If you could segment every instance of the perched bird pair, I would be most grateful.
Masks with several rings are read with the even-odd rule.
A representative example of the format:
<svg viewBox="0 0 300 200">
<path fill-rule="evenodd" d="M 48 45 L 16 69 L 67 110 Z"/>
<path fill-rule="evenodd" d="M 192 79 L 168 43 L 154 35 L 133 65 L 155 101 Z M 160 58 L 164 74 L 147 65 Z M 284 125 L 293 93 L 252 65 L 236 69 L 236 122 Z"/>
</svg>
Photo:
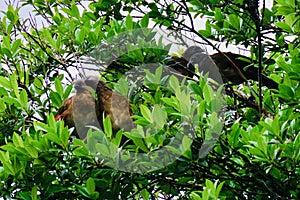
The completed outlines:
<svg viewBox="0 0 300 200">
<path fill-rule="evenodd" d="M 116 131 L 120 129 L 124 129 L 126 131 L 130 131 L 134 126 L 133 121 L 130 117 L 133 115 L 132 110 L 127 99 L 123 96 L 109 88 L 105 83 L 105 82 L 94 76 L 90 76 L 85 79 L 86 85 L 90 86 L 95 90 L 97 98 L 97 107 L 98 119 L 102 128 L 103 117 L 109 116 L 111 120 L 112 124 L 112 128 Z"/>
<path fill-rule="evenodd" d="M 122 128 L 126 131 L 130 130 L 134 127 L 133 122 L 131 118 L 132 114 L 132 111 L 128 101 L 126 98 L 110 89 L 103 81 L 94 76 L 90 76 L 83 80 L 76 80 L 74 83 L 74 87 L 76 91 L 75 95 L 66 99 L 62 105 L 59 109 L 55 117 L 56 120 L 63 120 L 68 127 L 75 127 L 75 135 L 83 139 L 84 139 L 89 128 L 92 126 L 103 129 L 103 118 L 108 116 L 112 123 L 112 127 L 114 132 Z M 96 95 L 96 99 L 91 91 L 91 89 L 95 91 Z"/>
<path fill-rule="evenodd" d="M 126 131 L 128 131 L 134 127 L 131 117 L 132 115 L 132 111 L 126 98 L 111 90 L 104 82 L 93 76 L 90 76 L 85 79 L 75 81 L 74 86 L 76 90 L 76 94 L 65 101 L 59 110 L 56 116 L 56 120 L 62 120 L 70 127 L 76 127 L 77 132 L 80 137 L 84 138 L 89 126 L 94 126 L 103 128 L 103 117 L 108 116 L 111 120 L 114 132 L 122 128 Z M 258 69 L 252 65 L 253 64 L 245 60 L 249 60 L 247 57 L 228 52 L 224 53 L 217 53 L 210 56 L 201 48 L 197 46 L 191 46 L 183 53 L 181 57 L 170 56 L 170 60 L 167 61 L 166 65 L 171 67 L 183 75 L 193 78 L 195 71 L 195 65 L 198 65 L 198 71 L 204 74 L 209 73 L 210 78 L 221 84 L 224 83 L 240 84 L 250 79 L 256 81 L 258 80 Z M 278 83 L 263 75 L 262 76 L 262 84 L 269 88 L 278 89 Z M 92 94 L 90 88 L 94 89 L 96 96 L 96 100 Z M 232 63 L 236 65 L 234 67 Z"/>
</svg>

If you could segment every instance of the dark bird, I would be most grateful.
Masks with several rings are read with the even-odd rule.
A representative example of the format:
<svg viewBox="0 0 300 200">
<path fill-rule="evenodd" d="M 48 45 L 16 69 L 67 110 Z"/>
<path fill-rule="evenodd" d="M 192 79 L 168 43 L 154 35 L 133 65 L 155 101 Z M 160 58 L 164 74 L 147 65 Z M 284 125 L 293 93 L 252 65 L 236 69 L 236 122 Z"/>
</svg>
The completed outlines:
<svg viewBox="0 0 300 200">
<path fill-rule="evenodd" d="M 209 72 L 209 77 L 221 84 L 223 83 L 241 84 L 249 79 L 251 80 L 258 81 L 258 68 L 254 67 L 252 62 L 248 57 L 236 54 L 230 52 L 220 53 L 216 53 L 209 56 L 205 53 L 201 47 L 193 46 L 188 48 L 192 55 L 189 60 L 189 64 L 195 65 L 196 63 L 198 66 L 198 71 L 205 73 Z M 262 84 L 269 88 L 278 89 L 278 83 L 277 83 L 264 75 L 262 75 Z M 232 63 L 228 59 L 229 58 L 236 66 L 235 68 Z M 237 67 L 239 70 L 238 72 Z"/>
<path fill-rule="evenodd" d="M 245 82 L 245 80 L 239 73 L 236 68 L 233 67 L 231 62 L 223 55 L 221 53 L 217 53 L 212 55 L 211 56 L 211 57 L 218 67 L 221 74 L 224 82 L 231 82 L 234 84 L 239 84 Z M 236 54 L 229 52 L 225 52 L 224 54 L 231 60 L 235 63 L 235 64 L 240 70 L 246 78 L 251 80 L 258 81 L 258 68 L 254 67 L 253 64 L 255 63 L 247 62 L 251 60 L 248 57 L 237 54 Z M 262 75 L 262 84 L 267 87 L 273 89 L 278 89 L 278 83 L 277 83 L 271 79 L 264 75 Z"/>
<path fill-rule="evenodd" d="M 105 82 L 94 76 L 89 76 L 83 81 L 89 86 L 94 89 L 97 97 L 97 109 L 98 120 L 100 123 L 101 127 L 103 127 L 103 117 L 109 117 L 112 123 L 114 133 L 120 129 L 124 129 L 124 131 L 130 131 L 134 126 L 133 121 L 131 117 L 133 113 L 128 101 L 125 97 L 116 92 L 115 92 L 106 85 Z"/>
<path fill-rule="evenodd" d="M 96 113 L 97 105 L 93 96 L 89 88 L 84 82 L 83 80 L 78 80 L 74 82 L 74 88 L 76 89 L 76 93 L 74 96 L 67 98 L 59 109 L 55 117 L 56 120 L 63 120 L 65 124 L 70 128 L 75 126 L 75 132 L 73 133 L 83 139 L 85 138 L 88 130 L 90 126 L 99 126 Z"/>
<path fill-rule="evenodd" d="M 220 73 L 220 71 L 217 65 L 207 53 L 206 51 L 205 51 L 201 48 L 197 46 L 191 46 L 185 51 L 189 53 L 189 59 L 188 66 L 192 65 L 193 66 L 197 65 L 198 69 L 198 72 L 204 74 L 202 75 L 206 75 L 208 72 L 208 77 L 212 79 L 221 84 L 223 83 L 223 79 Z"/>
</svg>

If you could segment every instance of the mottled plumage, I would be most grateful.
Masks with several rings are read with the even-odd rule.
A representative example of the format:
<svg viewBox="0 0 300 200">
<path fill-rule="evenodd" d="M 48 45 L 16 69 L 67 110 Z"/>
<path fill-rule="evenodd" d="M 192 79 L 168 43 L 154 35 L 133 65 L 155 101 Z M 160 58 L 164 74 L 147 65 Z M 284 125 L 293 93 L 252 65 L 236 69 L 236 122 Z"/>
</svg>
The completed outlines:
<svg viewBox="0 0 300 200">
<path fill-rule="evenodd" d="M 74 87 L 76 90 L 76 94 L 73 96 L 66 99 L 58 111 L 57 115 L 55 117 L 56 120 L 63 120 L 68 127 L 76 127 L 75 134 L 82 139 L 86 137 L 86 134 L 90 126 L 94 126 L 99 127 L 96 112 L 97 108 L 96 107 L 95 99 L 90 91 L 88 86 L 84 82 L 83 80 L 78 80 L 74 82 Z"/>
<path fill-rule="evenodd" d="M 94 76 L 90 76 L 85 79 L 86 85 L 91 86 L 95 91 L 97 96 L 98 106 L 97 105 L 98 120 L 102 126 L 103 117 L 109 116 L 111 120 L 114 131 L 124 128 L 125 131 L 130 131 L 134 126 L 132 118 L 131 120 L 132 112 L 131 108 L 129 105 L 128 99 L 110 89 L 103 81 Z"/>
</svg>

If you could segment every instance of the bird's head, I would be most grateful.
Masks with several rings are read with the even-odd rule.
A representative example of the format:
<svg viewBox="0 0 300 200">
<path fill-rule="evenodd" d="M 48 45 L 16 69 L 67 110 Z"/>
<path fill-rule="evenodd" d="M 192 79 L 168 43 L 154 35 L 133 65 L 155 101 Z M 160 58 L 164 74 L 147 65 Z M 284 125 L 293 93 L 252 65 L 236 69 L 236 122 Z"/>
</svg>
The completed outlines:
<svg viewBox="0 0 300 200">
<path fill-rule="evenodd" d="M 202 53 L 206 52 L 205 49 L 202 48 L 198 46 L 192 46 L 188 47 L 182 55 L 182 57 L 186 59 L 188 62 L 192 56 L 197 53 Z"/>
<path fill-rule="evenodd" d="M 194 64 L 198 64 L 198 66 L 201 62 L 203 65 L 203 61 L 206 61 L 209 56 L 209 55 L 204 52 L 199 52 L 194 54 L 190 57 L 189 62 L 189 64 L 196 65 Z"/>
<path fill-rule="evenodd" d="M 85 84 L 90 87 L 96 91 L 96 88 L 101 88 L 107 90 L 112 90 L 108 87 L 107 87 L 106 83 L 96 76 L 87 76 L 84 80 Z"/>
<path fill-rule="evenodd" d="M 74 83 L 74 87 L 76 91 L 80 93 L 81 92 L 82 92 L 87 89 L 87 86 L 83 80 L 79 79 L 80 80 L 76 80 Z"/>
<path fill-rule="evenodd" d="M 84 80 L 85 84 L 90 87 L 95 89 L 96 88 L 98 84 L 100 79 L 98 77 L 94 76 L 87 76 Z"/>
</svg>

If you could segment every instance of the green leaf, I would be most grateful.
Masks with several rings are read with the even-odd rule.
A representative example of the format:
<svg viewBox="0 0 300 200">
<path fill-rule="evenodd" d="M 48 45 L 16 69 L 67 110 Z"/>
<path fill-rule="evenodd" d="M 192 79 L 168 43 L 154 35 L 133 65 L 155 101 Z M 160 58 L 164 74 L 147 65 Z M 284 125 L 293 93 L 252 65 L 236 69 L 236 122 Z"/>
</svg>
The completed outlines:
<svg viewBox="0 0 300 200">
<path fill-rule="evenodd" d="M 11 49 L 11 44 L 10 37 L 8 36 L 3 36 L 2 39 L 2 48 L 6 48 L 9 52 Z"/>
<path fill-rule="evenodd" d="M 279 84 L 279 88 L 280 94 L 278 94 L 285 98 L 293 98 L 295 97 L 295 93 L 293 89 L 294 88 L 289 87 L 291 86 L 281 84 L 280 86 Z"/>
<path fill-rule="evenodd" d="M 47 117 L 47 123 L 50 125 L 48 126 L 54 130 L 56 130 L 56 126 L 57 128 L 55 118 L 53 114 L 54 113 L 50 113 Z"/>
<path fill-rule="evenodd" d="M 75 18 L 79 19 L 80 17 L 80 13 L 75 3 L 73 2 L 71 6 L 71 9 L 65 8 L 60 9 L 69 15 Z"/>
<path fill-rule="evenodd" d="M 161 66 L 162 67 L 158 67 L 155 72 L 155 82 L 156 84 L 160 84 L 161 80 L 162 72 L 163 71 L 163 67 Z"/>
<path fill-rule="evenodd" d="M 63 88 L 62 84 L 60 80 L 56 78 L 54 82 L 55 87 L 56 91 L 61 98 L 62 98 L 64 94 L 63 89 Z"/>
<path fill-rule="evenodd" d="M 6 172 L 9 174 L 13 175 L 14 176 L 15 175 L 15 171 L 11 163 L 9 162 L 4 162 L 2 163 L 5 171 Z"/>
<path fill-rule="evenodd" d="M 34 185 L 31 191 L 31 199 L 33 200 L 37 200 L 38 199 L 37 196 L 38 192 L 37 189 L 38 191 L 38 186 L 35 185 L 35 187 Z"/>
<path fill-rule="evenodd" d="M 71 8 L 71 12 L 70 12 L 72 16 L 78 19 L 80 18 L 80 14 L 79 10 L 74 2 L 73 4 L 72 2 Z"/>
<path fill-rule="evenodd" d="M 294 139 L 293 146 L 294 151 L 293 156 L 293 157 L 295 160 L 299 160 L 300 156 L 300 134 L 297 134 L 296 138 Z"/>
<path fill-rule="evenodd" d="M 7 56 L 8 58 L 12 58 L 12 55 L 10 50 L 6 48 L 2 48 L 1 50 L 3 54 Z"/>
<path fill-rule="evenodd" d="M 75 138 L 73 141 L 74 146 L 77 147 L 74 151 L 74 154 L 78 156 L 85 156 L 89 154 L 89 152 L 84 142 L 82 141 L 84 140 L 78 139 Z"/>
<path fill-rule="evenodd" d="M 17 77 L 15 73 L 13 73 L 10 78 L 11 87 L 13 90 L 16 97 L 19 98 L 19 91 L 18 86 Z"/>
<path fill-rule="evenodd" d="M 164 98 L 166 97 L 161 98 L 162 101 L 169 106 L 170 106 L 176 110 L 176 111 L 180 111 L 180 105 L 179 101 L 176 97 L 172 96 L 171 98 Z"/>
<path fill-rule="evenodd" d="M 143 28 L 147 28 L 149 23 L 149 14 L 145 14 L 147 15 L 144 15 L 140 22 L 141 23 L 141 27 Z"/>
<path fill-rule="evenodd" d="M 150 124 L 150 122 L 143 117 L 139 116 L 134 116 L 135 122 L 137 124 L 142 126 L 146 126 Z"/>
<path fill-rule="evenodd" d="M 190 138 L 187 136 L 183 136 L 182 143 L 182 152 L 185 154 L 183 154 L 186 158 L 191 159 L 192 159 L 193 155 L 192 156 L 191 146 L 192 142 L 191 138 Z"/>
<path fill-rule="evenodd" d="M 2 163 L 6 162 L 10 162 L 10 158 L 9 153 L 8 151 L 4 152 L 5 151 L 0 151 L 0 161 L 4 162 Z"/>
<path fill-rule="evenodd" d="M 139 148 L 144 152 L 149 152 L 148 148 L 146 147 L 143 139 L 138 137 L 139 138 L 131 138 L 135 145 Z"/>
<path fill-rule="evenodd" d="M 201 36 L 206 37 L 207 37 L 211 36 L 211 32 L 210 32 L 206 30 L 199 30 L 198 32 Z"/>
<path fill-rule="evenodd" d="M 31 146 L 30 144 L 26 144 L 25 147 L 25 149 L 32 158 L 38 158 L 38 152 L 35 147 Z"/>
<path fill-rule="evenodd" d="M 13 54 L 14 57 L 17 52 L 18 52 L 20 45 L 21 47 L 21 39 L 18 39 L 14 41 L 12 45 L 11 50 Z"/>
<path fill-rule="evenodd" d="M 13 23 L 11 24 L 15 24 L 19 18 L 18 15 L 19 8 L 14 9 L 14 7 L 10 4 L 8 4 L 8 9 L 7 9 L 8 11 L 6 13 L 7 18 Z"/>
<path fill-rule="evenodd" d="M 57 46 L 56 45 L 56 43 L 53 38 L 51 33 L 50 33 L 49 29 L 43 29 L 42 33 L 45 38 L 49 44 L 53 47 Z"/>
<path fill-rule="evenodd" d="M 16 133 L 14 133 L 13 136 L 13 143 L 16 147 L 20 147 L 24 148 L 24 143 L 21 137 L 22 136 L 20 136 Z"/>
<path fill-rule="evenodd" d="M 59 145 L 61 145 L 61 141 L 57 134 L 53 132 L 49 132 L 45 134 L 44 137 L 49 140 L 54 142 Z"/>
<path fill-rule="evenodd" d="M 96 151 L 100 153 L 102 153 L 100 154 L 106 157 L 110 157 L 113 156 L 111 152 L 110 151 L 110 150 L 106 144 L 98 143 L 96 143 L 95 148 L 96 146 Z"/>
<path fill-rule="evenodd" d="M 75 32 L 75 38 L 78 44 L 83 44 L 86 34 L 86 32 L 84 28 L 80 28 L 82 29 L 77 29 Z"/>
<path fill-rule="evenodd" d="M 126 20 L 125 23 L 126 21 L 126 26 L 127 30 L 132 30 L 133 28 L 133 21 L 131 16 L 129 15 L 126 16 Z"/>
<path fill-rule="evenodd" d="M 62 104 L 62 99 L 61 99 L 59 94 L 57 92 L 51 91 L 50 94 L 50 98 L 53 104 L 54 105 L 58 107 L 60 107 Z"/>
<path fill-rule="evenodd" d="M 6 111 L 4 110 L 7 108 L 5 102 L 4 104 L 4 99 L 2 98 L 0 98 L 0 112 Z"/>
<path fill-rule="evenodd" d="M 224 180 L 223 182 L 222 182 L 218 185 L 215 193 L 216 197 L 218 197 L 223 186 L 225 182 Z M 215 185 L 217 185 L 217 181 L 216 180 Z"/>
<path fill-rule="evenodd" d="M 43 84 L 44 80 L 42 76 L 39 76 L 35 78 L 34 81 L 34 86 L 37 92 L 41 93 L 43 90 L 42 91 L 43 87 Z"/>
<path fill-rule="evenodd" d="M 4 87 L 4 88 L 11 89 L 12 88 L 11 85 L 10 81 L 6 78 L 2 76 L 0 76 L 0 85 Z"/>
<path fill-rule="evenodd" d="M 26 90 L 23 89 L 20 93 L 20 99 L 19 97 L 20 103 L 25 110 L 27 110 L 28 99 L 28 95 L 26 91 Z"/>
<path fill-rule="evenodd" d="M 140 105 L 140 110 L 142 115 L 148 122 L 152 123 L 153 121 L 151 117 L 151 113 L 149 109 L 144 105 Z"/>
<path fill-rule="evenodd" d="M 68 147 L 67 146 L 69 142 L 70 134 L 67 127 L 63 126 L 63 121 L 59 121 L 61 122 L 57 123 L 58 133 L 59 131 L 59 136 L 64 147 Z"/>
<path fill-rule="evenodd" d="M 8 96 L 5 96 L 1 99 L 5 100 L 3 101 L 10 105 L 14 105 L 13 104 L 18 107 L 21 107 L 21 105 L 19 101 L 15 98 L 12 98 Z"/>
<path fill-rule="evenodd" d="M 166 111 L 163 109 L 158 105 L 154 105 L 153 111 L 152 114 L 152 118 L 154 122 L 155 126 L 155 128 L 159 129 L 159 130 L 163 128 L 163 127 L 166 123 L 167 115 Z"/>
<path fill-rule="evenodd" d="M 172 76 L 174 75 L 170 76 L 169 83 L 169 85 L 174 92 L 178 91 L 180 88 L 178 79 L 174 76 Z"/>
<path fill-rule="evenodd" d="M 59 13 L 57 11 L 53 17 L 52 17 L 54 21 L 57 25 L 60 25 L 62 22 L 62 20 Z"/>
<path fill-rule="evenodd" d="M 67 86 L 63 95 L 63 99 L 67 99 L 69 96 L 73 88 L 73 85 L 68 85 L 70 86 Z"/>
<path fill-rule="evenodd" d="M 214 17 L 215 15 L 215 20 L 220 21 L 224 20 L 223 19 L 223 15 L 222 12 L 220 8 L 215 8 L 215 13 Z"/>
<path fill-rule="evenodd" d="M 144 70 L 146 74 L 146 76 L 144 80 L 145 83 L 143 83 L 147 85 L 147 83 L 155 83 L 156 79 L 154 74 L 152 74 L 149 70 L 145 69 Z"/>
<path fill-rule="evenodd" d="M 238 16 L 234 14 L 230 14 L 229 17 L 229 22 L 235 29 L 240 30 L 241 26 L 241 20 Z"/>
<path fill-rule="evenodd" d="M 128 84 L 124 77 L 120 78 L 115 87 L 115 90 L 120 94 L 123 96 L 127 97 L 129 88 Z"/>
<path fill-rule="evenodd" d="M 292 29 L 291 28 L 287 23 L 283 22 L 276 22 L 275 25 L 283 30 L 288 32 L 292 32 Z"/>
<path fill-rule="evenodd" d="M 94 179 L 90 177 L 87 181 L 86 184 L 87 190 L 89 194 L 93 194 L 91 193 L 95 192 L 95 183 Z"/>
<path fill-rule="evenodd" d="M 212 33 L 211 29 L 212 29 L 210 22 L 207 20 L 205 25 L 207 33 L 210 35 L 208 35 L 209 37 Z"/>
<path fill-rule="evenodd" d="M 104 130 L 105 133 L 108 138 L 112 138 L 112 124 L 110 119 L 108 115 L 104 120 L 103 122 Z"/>
<path fill-rule="evenodd" d="M 213 96 L 214 92 L 212 89 L 209 85 L 205 85 L 203 88 L 203 97 L 207 102 L 211 102 L 213 100 Z"/>
</svg>

